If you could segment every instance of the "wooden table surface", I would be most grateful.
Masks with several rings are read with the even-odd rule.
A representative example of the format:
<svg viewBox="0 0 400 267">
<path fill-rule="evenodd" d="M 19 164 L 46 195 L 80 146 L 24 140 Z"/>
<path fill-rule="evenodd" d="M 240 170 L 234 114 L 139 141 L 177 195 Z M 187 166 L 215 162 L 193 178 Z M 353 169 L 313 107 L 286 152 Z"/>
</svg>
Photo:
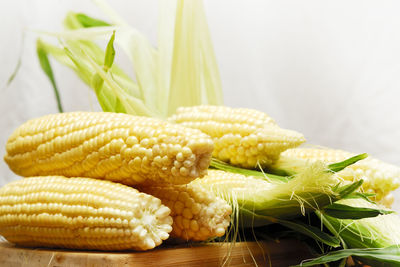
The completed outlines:
<svg viewBox="0 0 400 267">
<path fill-rule="evenodd" d="M 0 266 L 13 267 L 20 267 L 69 266 L 73 267 L 102 266 L 175 266 L 184 267 L 189 266 L 194 267 L 205 266 L 210 267 L 217 266 L 221 266 L 228 257 L 229 261 L 225 266 L 262 266 L 285 267 L 296 264 L 299 264 L 302 259 L 309 257 L 309 253 L 301 242 L 294 240 L 282 240 L 279 242 L 242 242 L 233 244 L 231 243 L 218 243 L 196 244 L 173 246 L 162 246 L 153 250 L 144 252 L 129 252 L 131 251 L 120 252 L 81 251 L 57 249 L 29 248 L 18 247 L 6 242 L 0 242 Z"/>
</svg>

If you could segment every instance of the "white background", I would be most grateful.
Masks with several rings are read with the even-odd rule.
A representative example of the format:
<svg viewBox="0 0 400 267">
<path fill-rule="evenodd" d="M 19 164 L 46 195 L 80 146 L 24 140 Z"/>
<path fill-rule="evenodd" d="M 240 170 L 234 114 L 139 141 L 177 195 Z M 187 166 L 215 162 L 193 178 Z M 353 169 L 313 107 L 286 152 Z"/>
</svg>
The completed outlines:
<svg viewBox="0 0 400 267">
<path fill-rule="evenodd" d="M 248 107 L 261 110 L 272 116 L 283 127 L 298 130 L 305 135 L 309 143 L 344 149 L 353 152 L 368 152 L 375 157 L 400 166 L 400 28 L 400 1 L 371 1 L 361 0 L 345 1 L 295 0 L 271 1 L 205 0 L 205 7 L 221 74 L 226 105 L 237 107 Z M 84 12 L 97 17 L 104 18 L 103 14 L 89 1 L 43 0 L 21 1 L 1 1 L 0 16 L 0 155 L 5 155 L 4 145 L 10 133 L 20 124 L 28 119 L 57 111 L 51 86 L 39 67 L 35 52 L 35 42 L 37 35 L 28 30 L 22 42 L 22 31 L 27 29 L 60 30 L 62 20 L 68 10 Z M 66 111 L 85 110 L 98 110 L 95 98 L 83 83 L 68 69 L 53 62 L 56 77 Z M 155 44 L 157 34 L 157 1 L 119 1 L 111 1 L 116 10 L 129 22 L 142 32 Z M 0 185 L 18 178 L 8 170 L 4 162 L 0 160 Z M 22 63 L 20 71 L 11 86 L 3 88 L 15 66 L 22 51 Z M 395 209 L 400 211 L 400 192 L 398 192 Z M 124 64 L 123 56 L 119 55 L 119 60 Z"/>
</svg>

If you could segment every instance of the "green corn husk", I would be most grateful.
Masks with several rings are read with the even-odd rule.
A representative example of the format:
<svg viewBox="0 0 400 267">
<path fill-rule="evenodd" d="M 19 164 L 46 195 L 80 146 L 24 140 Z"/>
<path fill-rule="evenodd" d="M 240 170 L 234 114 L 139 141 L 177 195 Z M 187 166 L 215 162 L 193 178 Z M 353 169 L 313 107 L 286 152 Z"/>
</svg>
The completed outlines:
<svg viewBox="0 0 400 267">
<path fill-rule="evenodd" d="M 343 240 L 349 248 L 381 248 L 395 245 L 400 246 L 400 217 L 396 214 L 386 214 L 371 218 L 365 218 L 357 220 L 345 219 L 340 219 L 334 218 L 321 212 L 317 212 L 322 221 L 328 229 L 335 233 L 339 233 Z M 390 210 L 381 206 L 374 204 L 363 199 L 344 199 L 337 202 L 337 203 L 357 207 L 363 207 L 368 208 Z"/>
<path fill-rule="evenodd" d="M 361 189 L 364 193 L 375 194 L 372 198 L 373 200 L 390 207 L 394 199 L 390 193 L 400 187 L 400 167 L 386 163 L 370 156 L 369 158 L 353 165 L 338 173 L 344 180 L 351 181 L 355 181 L 359 179 L 365 180 Z M 355 154 L 341 150 L 311 146 L 307 146 L 290 149 L 282 153 L 278 161 L 277 161 L 271 166 L 269 171 L 291 175 L 302 170 L 309 163 L 318 160 L 322 160 L 328 163 L 341 160 Z"/>
<path fill-rule="evenodd" d="M 195 180 L 194 183 L 200 184 L 205 188 L 212 191 L 218 196 L 228 201 L 236 212 L 236 216 L 241 226 L 246 227 L 255 227 L 277 222 L 282 219 L 289 219 L 304 215 L 308 212 L 321 208 L 343 197 L 358 188 L 362 183 L 358 182 L 350 185 L 339 187 L 340 180 L 333 172 L 329 171 L 327 165 L 321 162 L 316 162 L 311 165 L 286 183 L 277 179 L 271 180 L 267 180 L 259 177 L 249 176 L 217 170 L 209 170 L 209 174 L 204 178 Z"/>
<path fill-rule="evenodd" d="M 344 250 L 330 254 L 339 257 L 352 256 L 366 264 L 373 266 L 400 266 L 400 262 L 395 259 L 400 259 L 400 217 L 386 208 L 361 198 L 351 198 L 341 200 L 335 203 L 356 207 L 375 209 L 381 209 L 391 214 L 383 214 L 375 217 L 367 218 L 363 218 L 358 220 L 350 219 L 339 219 L 328 215 L 321 211 L 316 212 L 324 225 L 332 234 L 340 238 L 343 244 Z M 321 259 L 328 259 L 332 255 L 327 255 Z"/>
<path fill-rule="evenodd" d="M 61 46 L 57 46 L 39 39 L 37 43 L 39 59 L 43 60 L 48 54 L 61 63 L 74 70 L 79 77 L 94 90 L 101 106 L 104 111 L 120 112 L 137 115 L 165 118 L 176 111 L 176 107 L 205 104 L 220 105 L 223 101 L 220 77 L 201 0 L 186 1 L 182 0 L 161 1 L 158 43 L 154 48 L 147 38 L 134 28 L 128 25 L 111 7 L 101 0 L 95 0 L 96 5 L 106 14 L 111 23 L 92 18 L 84 14 L 69 12 L 64 22 L 65 31 L 55 33 L 49 32 L 39 32 L 46 35 L 57 37 L 60 41 Z M 108 39 L 111 35 L 116 44 L 121 48 L 132 63 L 135 79 L 131 78 L 120 68 L 115 64 L 106 69 L 103 60 L 109 56 L 94 41 Z M 58 88 L 53 87 L 56 93 Z"/>
<path fill-rule="evenodd" d="M 72 69 L 83 82 L 94 89 L 100 105 L 104 111 L 120 112 L 146 116 L 158 116 L 155 112 L 147 107 L 142 99 L 142 95 L 136 83 L 119 67 L 115 64 L 112 64 L 107 71 L 104 67 L 104 60 L 107 56 L 105 51 L 99 47 L 96 43 L 90 40 L 80 39 L 82 34 L 78 31 L 84 26 L 80 20 L 78 20 L 79 14 L 69 12 L 66 17 L 64 23 L 69 30 L 75 34 L 63 40 L 63 46 L 56 46 L 39 39 L 37 42 L 37 48 L 50 55 L 60 63 Z M 111 36 L 116 27 L 102 27 L 90 28 L 91 34 L 95 36 Z M 102 78 L 103 82 L 100 88 L 96 88 L 95 81 L 99 74 Z"/>
<path fill-rule="evenodd" d="M 358 262 L 360 264 L 348 266 L 363 266 L 367 267 L 371 266 L 376 267 L 400 267 L 400 254 L 398 246 L 389 246 L 391 247 L 379 248 L 350 249 L 335 250 L 326 254 L 314 259 L 308 259 L 303 261 L 298 265 L 290 267 L 295 267 L 322 266 L 319 264 L 324 264 L 323 266 L 329 267 L 328 263 L 341 261 L 339 264 L 337 263 L 333 265 L 342 267 L 346 266 L 346 259 L 351 256 L 351 257 L 363 260 Z"/>
</svg>

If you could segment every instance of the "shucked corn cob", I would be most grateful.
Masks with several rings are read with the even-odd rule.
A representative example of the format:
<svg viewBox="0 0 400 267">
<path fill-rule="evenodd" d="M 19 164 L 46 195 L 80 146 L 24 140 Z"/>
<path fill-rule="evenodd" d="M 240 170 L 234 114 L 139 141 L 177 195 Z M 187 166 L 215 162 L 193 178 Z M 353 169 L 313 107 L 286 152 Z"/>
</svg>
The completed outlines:
<svg viewBox="0 0 400 267">
<path fill-rule="evenodd" d="M 163 205 L 159 199 L 140 192 L 130 187 L 121 184 L 89 178 L 67 178 L 59 176 L 50 176 L 46 177 L 34 177 L 20 180 L 6 185 L 0 189 L 0 233 L 10 242 L 26 246 L 37 246 L 88 249 L 111 250 L 123 250 L 127 249 L 144 250 L 151 249 L 161 244 L 162 240 L 167 239 L 171 230 L 172 219 L 169 215 L 171 210 Z"/>
<path fill-rule="evenodd" d="M 393 196 L 389 193 L 400 186 L 400 168 L 369 157 L 350 166 L 339 172 L 339 176 L 346 180 L 351 181 L 362 179 L 364 180 L 362 187 L 365 192 L 376 194 L 375 199 L 383 204 L 390 207 L 393 201 Z M 312 162 L 320 160 L 330 163 L 338 162 L 355 155 L 351 153 L 340 150 L 329 149 L 325 148 L 294 148 L 286 151 L 282 153 L 280 159 L 275 163 L 274 167 L 285 170 L 296 172 L 300 171 L 304 166 L 307 161 Z"/>
<path fill-rule="evenodd" d="M 183 184 L 206 174 L 213 148 L 212 140 L 205 134 L 195 129 L 187 128 L 156 119 L 116 113 L 98 112 L 73 112 L 46 116 L 28 121 L 14 131 L 10 137 L 6 146 L 7 152 L 5 159 L 11 169 L 16 173 L 23 176 L 50 175 L 61 175 L 69 177 L 80 176 L 106 179 L 129 185 L 143 183 L 148 179 L 160 182 L 169 182 L 175 184 Z"/>
<path fill-rule="evenodd" d="M 156 186 L 140 187 L 140 191 L 153 195 L 161 199 L 162 203 L 171 209 L 171 215 L 174 221 L 172 227 L 171 237 L 179 238 L 185 240 L 204 241 L 208 239 L 223 236 L 230 222 L 230 215 L 232 211 L 231 206 L 224 200 L 218 197 L 211 191 L 205 189 L 200 185 L 194 183 L 190 183 L 186 185 L 170 185 Z"/>
<path fill-rule="evenodd" d="M 248 168 L 254 168 L 258 163 L 262 166 L 268 165 L 278 159 L 280 153 L 286 149 L 296 147 L 305 141 L 303 135 L 297 132 L 280 128 L 274 121 L 274 120 L 264 113 L 254 110 L 241 108 L 235 109 L 222 106 L 197 106 L 193 107 L 184 107 L 178 108 L 176 114 L 170 117 L 169 121 L 200 130 L 212 137 L 215 144 L 215 148 L 213 152 L 213 156 L 223 161 L 236 165 Z"/>
</svg>

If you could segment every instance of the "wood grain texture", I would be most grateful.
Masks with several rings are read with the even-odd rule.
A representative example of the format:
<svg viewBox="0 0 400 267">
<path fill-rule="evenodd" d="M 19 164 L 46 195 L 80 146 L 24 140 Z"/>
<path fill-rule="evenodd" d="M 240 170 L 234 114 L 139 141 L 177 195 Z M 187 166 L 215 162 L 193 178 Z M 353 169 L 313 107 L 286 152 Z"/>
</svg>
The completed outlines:
<svg viewBox="0 0 400 267">
<path fill-rule="evenodd" d="M 226 266 L 256 266 L 255 262 L 260 266 L 286 267 L 293 264 L 298 264 L 303 259 L 310 257 L 310 254 L 301 242 L 293 240 L 283 240 L 279 242 L 246 242 L 236 243 L 233 247 L 231 243 L 215 243 L 183 245 L 171 247 L 164 246 L 147 252 L 110 252 L 88 251 L 79 251 L 55 249 L 37 249 L 18 247 L 6 242 L 0 242 L 0 265 L 10 267 L 33 267 L 54 266 L 71 267 L 120 266 L 133 266 L 137 267 L 148 266 L 163 266 L 196 267 L 205 266 L 210 267 L 217 266 L 221 266 L 228 255 L 230 250 L 229 264 Z"/>
</svg>

